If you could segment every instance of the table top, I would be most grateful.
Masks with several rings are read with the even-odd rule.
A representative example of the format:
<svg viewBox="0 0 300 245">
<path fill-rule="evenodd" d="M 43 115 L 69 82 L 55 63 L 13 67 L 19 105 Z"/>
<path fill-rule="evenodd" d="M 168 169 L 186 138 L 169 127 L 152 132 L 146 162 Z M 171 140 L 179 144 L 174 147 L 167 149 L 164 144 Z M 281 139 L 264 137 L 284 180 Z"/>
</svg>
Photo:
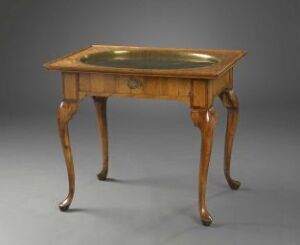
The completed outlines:
<svg viewBox="0 0 300 245">
<path fill-rule="evenodd" d="M 112 74 L 138 75 L 149 76 L 172 77 L 197 78 L 206 78 L 210 79 L 218 77 L 229 69 L 240 59 L 247 54 L 242 50 L 208 50 L 169 48 L 138 47 L 126 46 L 93 45 L 59 58 L 44 65 L 47 69 L 52 70 L 75 72 L 96 72 Z"/>
</svg>

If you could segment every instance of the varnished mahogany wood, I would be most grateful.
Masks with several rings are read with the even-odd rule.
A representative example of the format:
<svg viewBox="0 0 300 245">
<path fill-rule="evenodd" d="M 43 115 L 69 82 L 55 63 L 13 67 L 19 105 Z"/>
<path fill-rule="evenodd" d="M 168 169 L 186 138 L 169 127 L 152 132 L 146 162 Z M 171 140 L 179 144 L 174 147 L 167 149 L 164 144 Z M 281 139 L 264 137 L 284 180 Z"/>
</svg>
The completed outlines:
<svg viewBox="0 0 300 245">
<path fill-rule="evenodd" d="M 224 159 L 224 171 L 226 179 L 232 189 L 237 189 L 240 183 L 230 177 L 230 165 L 233 142 L 238 116 L 238 100 L 233 90 L 233 65 L 247 53 L 241 50 L 207 50 L 173 49 L 150 48 L 119 46 L 112 46 L 94 45 L 88 48 L 81 50 L 60 58 L 45 65 L 48 70 L 60 70 L 62 74 L 63 101 L 58 109 L 58 123 L 69 179 L 69 193 L 66 199 L 60 203 L 60 210 L 67 210 L 72 202 L 75 188 L 75 180 L 73 162 L 68 130 L 68 123 L 77 109 L 79 101 L 88 96 L 93 97 L 96 109 L 102 147 L 102 154 L 103 160 L 102 169 L 98 176 L 99 180 L 105 180 L 108 172 L 108 141 L 106 111 L 107 97 L 141 98 L 175 100 L 184 101 L 191 109 L 191 115 L 194 125 L 200 129 L 202 137 L 199 176 L 199 209 L 201 220 L 204 225 L 211 225 L 212 218 L 207 209 L 205 200 L 208 170 L 213 142 L 213 135 L 216 122 L 216 115 L 213 105 L 215 98 L 219 96 L 228 112 Z M 154 50 L 186 51 L 212 55 L 220 61 L 210 66 L 199 68 L 169 69 L 141 69 L 110 67 L 103 67 L 80 62 L 81 58 L 86 55 L 101 51 L 117 51 L 120 50 Z"/>
<path fill-rule="evenodd" d="M 201 219 L 203 225 L 208 226 L 212 223 L 212 218 L 206 207 L 206 190 L 208 170 L 210 159 L 212 149 L 214 129 L 216 124 L 216 113 L 213 107 L 206 110 L 200 109 L 191 109 L 191 117 L 193 122 L 196 127 L 200 128 L 202 136 L 201 151 L 199 173 L 199 211 Z"/>
<path fill-rule="evenodd" d="M 73 199 L 75 188 L 75 177 L 73 161 L 72 152 L 70 143 L 68 125 L 74 114 L 77 111 L 78 107 L 78 103 L 75 101 L 69 101 L 64 100 L 60 104 L 58 109 L 57 118 L 60 137 L 66 164 L 68 176 L 69 186 L 69 191 L 67 197 L 61 203 L 60 201 L 59 207 L 61 211 L 65 211 L 68 210 L 69 206 L 70 206 Z"/>
<path fill-rule="evenodd" d="M 102 165 L 102 169 L 100 173 L 97 176 L 99 180 L 104 180 L 107 178 L 108 170 L 108 163 L 109 159 L 108 152 L 108 139 L 107 120 L 106 113 L 107 97 L 96 97 L 94 96 L 93 98 L 96 109 L 97 115 L 97 119 L 99 130 L 102 147 L 102 156 L 103 160 Z"/>
<path fill-rule="evenodd" d="M 236 190 L 240 187 L 240 182 L 231 178 L 230 173 L 231 156 L 233 145 L 234 137 L 237 125 L 238 119 L 238 115 L 239 105 L 238 98 L 234 91 L 232 90 L 225 90 L 220 96 L 221 99 L 224 105 L 227 109 L 227 125 L 225 141 L 224 156 L 224 171 L 225 177 L 231 189 Z"/>
</svg>

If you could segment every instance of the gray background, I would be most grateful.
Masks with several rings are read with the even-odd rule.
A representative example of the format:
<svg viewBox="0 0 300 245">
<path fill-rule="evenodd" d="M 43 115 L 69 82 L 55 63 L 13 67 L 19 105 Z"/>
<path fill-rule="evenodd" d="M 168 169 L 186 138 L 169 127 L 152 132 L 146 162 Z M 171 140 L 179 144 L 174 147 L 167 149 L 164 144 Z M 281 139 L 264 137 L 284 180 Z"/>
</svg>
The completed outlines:
<svg viewBox="0 0 300 245">
<path fill-rule="evenodd" d="M 300 4 L 298 0 L 282 1 L 232 1 L 187 1 L 77 1 L 23 1 L 1 0 L 0 11 L 1 74 L 0 91 L 0 244 L 93 244 L 97 243 L 119 244 L 299 244 L 300 169 L 299 160 L 300 138 L 299 96 L 300 89 L 298 73 L 299 69 L 300 33 Z M 60 213 L 55 204 L 65 196 L 67 188 L 65 168 L 57 134 L 55 114 L 61 95 L 60 74 L 43 71 L 42 63 L 93 43 L 105 44 L 213 49 L 246 49 L 249 54 L 245 59 L 237 64 L 235 71 L 235 89 L 239 95 L 241 106 L 240 120 L 233 157 L 233 176 L 237 176 L 242 182 L 242 188 L 236 192 L 229 190 L 222 173 L 222 157 L 226 114 L 219 101 L 215 103 L 219 114 L 208 184 L 208 206 L 215 219 L 210 229 L 199 224 L 197 209 L 197 177 L 200 139 L 198 130 L 192 126 L 188 108 L 181 102 L 119 99 L 110 99 L 108 106 L 111 160 L 110 182 L 98 182 L 95 175 L 99 169 L 100 158 L 94 109 L 90 99 L 85 99 L 71 125 L 71 130 L 77 178 L 77 189 L 70 213 Z"/>
</svg>

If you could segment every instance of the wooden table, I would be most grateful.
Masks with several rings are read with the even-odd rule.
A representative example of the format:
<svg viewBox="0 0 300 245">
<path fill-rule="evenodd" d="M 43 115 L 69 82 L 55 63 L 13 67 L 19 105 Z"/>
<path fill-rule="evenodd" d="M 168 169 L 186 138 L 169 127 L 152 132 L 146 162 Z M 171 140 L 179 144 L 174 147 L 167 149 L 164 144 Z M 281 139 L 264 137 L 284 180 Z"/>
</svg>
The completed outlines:
<svg viewBox="0 0 300 245">
<path fill-rule="evenodd" d="M 184 101 L 190 108 L 191 118 L 195 126 L 200 129 L 202 137 L 199 173 L 199 211 L 202 223 L 210 226 L 212 218 L 207 209 L 205 200 L 208 170 L 213 142 L 213 136 L 217 118 L 213 104 L 216 97 L 220 98 L 227 110 L 227 126 L 225 142 L 224 167 L 225 177 L 231 189 L 235 190 L 239 188 L 240 182 L 231 178 L 230 173 L 230 165 L 232 148 L 238 117 L 238 98 L 233 89 L 233 65 L 247 53 L 241 50 L 205 50 L 152 48 L 93 45 L 92 46 L 57 59 L 44 65 L 47 69 L 61 71 L 62 75 L 62 83 L 63 99 L 59 106 L 57 116 L 59 132 L 68 173 L 69 192 L 66 198 L 58 205 L 62 211 L 67 210 L 71 204 L 75 189 L 75 181 L 73 161 L 68 129 L 69 122 L 79 107 L 79 101 L 88 96 L 92 96 L 96 108 L 102 144 L 103 161 L 102 170 L 98 175 L 98 180 L 105 180 L 108 173 L 108 140 L 106 110 L 106 105 L 108 96 L 117 97 L 142 98 L 176 100 Z M 110 64 L 95 62 L 93 55 L 100 53 L 102 58 L 109 59 Z M 210 64 L 202 65 L 191 60 L 193 55 L 207 60 Z M 126 57 L 131 53 L 135 54 L 131 58 L 131 63 L 126 61 Z M 152 64 L 139 67 L 145 61 L 143 57 Z M 180 59 L 177 64 L 173 59 Z M 185 65 L 180 67 L 180 62 Z M 117 58 L 111 56 L 117 54 Z M 168 58 L 170 62 L 170 68 L 168 64 Z M 168 57 L 164 61 L 164 56 Z"/>
</svg>

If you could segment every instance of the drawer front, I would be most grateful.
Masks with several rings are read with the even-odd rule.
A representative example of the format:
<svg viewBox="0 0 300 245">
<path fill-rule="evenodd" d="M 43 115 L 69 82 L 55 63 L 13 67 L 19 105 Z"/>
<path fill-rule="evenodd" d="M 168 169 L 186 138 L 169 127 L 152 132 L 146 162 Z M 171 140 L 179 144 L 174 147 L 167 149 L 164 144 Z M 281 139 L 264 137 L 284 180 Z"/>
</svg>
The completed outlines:
<svg viewBox="0 0 300 245">
<path fill-rule="evenodd" d="M 128 76 L 91 73 L 83 73 L 79 75 L 79 85 L 80 91 L 92 95 L 114 96 L 133 97 L 143 97 L 147 98 L 152 97 L 189 100 L 190 96 L 189 96 L 191 89 L 191 80 L 189 79 L 166 78 L 152 77 Z"/>
</svg>

